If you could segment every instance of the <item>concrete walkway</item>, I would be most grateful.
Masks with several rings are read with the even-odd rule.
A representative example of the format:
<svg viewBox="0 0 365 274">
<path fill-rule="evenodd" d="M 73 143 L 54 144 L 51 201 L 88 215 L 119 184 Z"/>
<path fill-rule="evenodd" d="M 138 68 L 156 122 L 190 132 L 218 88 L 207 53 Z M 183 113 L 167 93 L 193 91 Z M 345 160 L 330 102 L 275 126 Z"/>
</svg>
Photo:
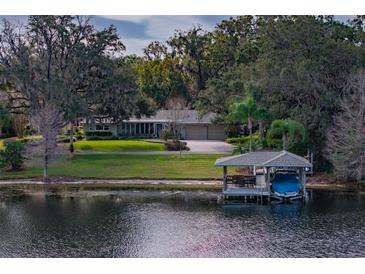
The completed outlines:
<svg viewBox="0 0 365 274">
<path fill-rule="evenodd" d="M 234 146 L 223 141 L 219 141 L 201 140 L 187 140 L 187 145 L 190 149 L 190 151 L 196 153 L 213 154 L 228 153 L 232 153 Z"/>
<path fill-rule="evenodd" d="M 222 141 L 195 140 L 186 140 L 187 146 L 191 149 L 188 151 L 154 151 L 132 152 L 105 152 L 83 151 L 76 151 L 75 154 L 82 155 L 166 155 L 187 154 L 231 154 L 233 150 L 233 146 Z"/>
</svg>

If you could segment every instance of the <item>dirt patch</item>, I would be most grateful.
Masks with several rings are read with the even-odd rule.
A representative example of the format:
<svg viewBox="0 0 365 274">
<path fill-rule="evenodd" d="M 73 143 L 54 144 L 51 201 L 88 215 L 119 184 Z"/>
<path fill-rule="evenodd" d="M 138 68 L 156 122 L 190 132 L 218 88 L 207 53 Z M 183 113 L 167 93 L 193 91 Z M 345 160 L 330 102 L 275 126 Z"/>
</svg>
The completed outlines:
<svg viewBox="0 0 365 274">
<path fill-rule="evenodd" d="M 316 188 L 335 188 L 354 189 L 358 189 L 358 186 L 357 182 L 353 181 L 341 181 L 332 176 L 324 175 L 317 175 L 315 176 L 307 177 L 307 186 L 311 188 L 311 187 Z"/>
</svg>

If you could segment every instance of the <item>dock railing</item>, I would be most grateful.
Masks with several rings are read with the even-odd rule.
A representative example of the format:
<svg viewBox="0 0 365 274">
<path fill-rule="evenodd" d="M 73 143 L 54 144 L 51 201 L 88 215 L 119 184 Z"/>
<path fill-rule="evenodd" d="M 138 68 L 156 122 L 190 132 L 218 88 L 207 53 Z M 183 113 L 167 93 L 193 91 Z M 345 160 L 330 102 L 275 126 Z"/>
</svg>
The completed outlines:
<svg viewBox="0 0 365 274">
<path fill-rule="evenodd" d="M 226 179 L 227 181 L 227 186 L 242 188 L 255 188 L 256 183 L 256 179 L 255 176 L 239 175 L 227 175 Z"/>
<path fill-rule="evenodd" d="M 226 175 L 226 183 L 224 188 L 223 193 L 226 197 L 232 196 L 255 197 L 259 197 L 268 196 L 269 194 L 266 186 L 256 185 L 256 176 L 238 175 Z"/>
</svg>

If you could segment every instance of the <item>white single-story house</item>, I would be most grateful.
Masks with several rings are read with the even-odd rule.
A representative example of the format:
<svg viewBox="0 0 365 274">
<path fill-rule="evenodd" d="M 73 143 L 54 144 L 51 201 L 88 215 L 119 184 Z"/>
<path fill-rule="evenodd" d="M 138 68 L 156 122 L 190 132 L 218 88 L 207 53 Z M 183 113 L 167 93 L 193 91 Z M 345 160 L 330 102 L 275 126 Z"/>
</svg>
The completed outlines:
<svg viewBox="0 0 365 274">
<path fill-rule="evenodd" d="M 197 111 L 193 110 L 159 110 L 155 115 L 148 117 L 143 117 L 139 118 L 133 117 L 128 120 L 124 120 L 119 123 L 113 123 L 109 118 L 97 118 L 89 119 L 85 126 L 85 132 L 108 132 L 106 131 L 112 132 L 113 136 L 136 138 L 160 138 L 163 130 L 172 127 L 172 125 L 177 125 L 180 129 L 182 139 L 195 140 L 223 140 L 227 137 L 224 124 L 217 124 L 212 122 L 216 115 L 213 113 L 209 113 L 200 118 Z"/>
</svg>

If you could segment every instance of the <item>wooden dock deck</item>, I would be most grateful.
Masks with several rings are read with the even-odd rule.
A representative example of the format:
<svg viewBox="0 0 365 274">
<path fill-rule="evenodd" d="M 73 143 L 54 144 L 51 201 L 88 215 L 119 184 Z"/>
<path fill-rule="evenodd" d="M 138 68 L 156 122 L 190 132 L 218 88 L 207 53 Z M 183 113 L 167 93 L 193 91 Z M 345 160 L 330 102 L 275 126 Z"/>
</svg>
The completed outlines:
<svg viewBox="0 0 365 274">
<path fill-rule="evenodd" d="M 270 196 L 270 192 L 265 188 L 266 189 L 258 188 L 242 188 L 238 187 L 236 188 L 228 188 L 224 190 L 223 191 L 223 195 L 228 196 L 236 196 L 234 197 L 243 196 Z"/>
</svg>

